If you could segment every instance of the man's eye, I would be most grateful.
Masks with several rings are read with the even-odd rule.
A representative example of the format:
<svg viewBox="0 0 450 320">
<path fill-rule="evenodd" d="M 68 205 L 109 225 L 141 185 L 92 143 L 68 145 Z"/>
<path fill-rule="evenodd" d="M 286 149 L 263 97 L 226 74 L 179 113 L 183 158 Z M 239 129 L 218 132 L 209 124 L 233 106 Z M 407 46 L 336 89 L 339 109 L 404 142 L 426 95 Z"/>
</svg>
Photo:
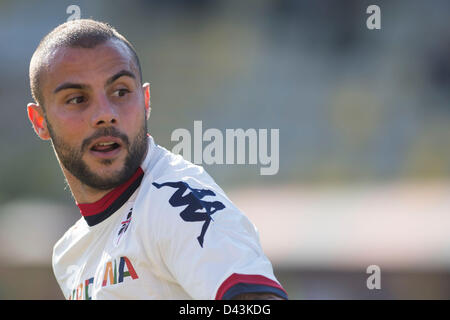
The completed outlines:
<svg viewBox="0 0 450 320">
<path fill-rule="evenodd" d="M 113 92 L 113 96 L 120 97 L 122 97 L 131 92 L 127 89 L 119 89 Z"/>
<path fill-rule="evenodd" d="M 82 96 L 78 96 L 76 97 L 75 97 L 71 99 L 70 99 L 65 103 L 70 104 L 79 104 L 84 102 L 85 100 L 86 99 Z"/>
</svg>

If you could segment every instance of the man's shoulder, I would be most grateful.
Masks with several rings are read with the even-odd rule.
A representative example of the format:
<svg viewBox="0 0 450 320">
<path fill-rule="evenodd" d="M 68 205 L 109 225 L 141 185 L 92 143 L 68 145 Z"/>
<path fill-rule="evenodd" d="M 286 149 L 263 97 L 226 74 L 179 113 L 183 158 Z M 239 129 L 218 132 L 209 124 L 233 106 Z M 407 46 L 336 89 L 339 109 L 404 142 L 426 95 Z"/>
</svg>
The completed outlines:
<svg viewBox="0 0 450 320">
<path fill-rule="evenodd" d="M 147 162 L 147 167 L 144 167 L 144 177 L 141 184 L 140 190 L 135 202 L 135 206 L 139 209 L 139 212 L 144 211 L 144 215 L 149 221 L 148 225 L 155 227 L 168 224 L 175 222 L 179 223 L 179 214 L 185 206 L 192 206 L 207 205 L 216 201 L 227 202 L 228 200 L 224 192 L 202 166 L 196 165 L 184 159 L 181 155 L 177 155 L 157 145 L 152 151 L 153 159 Z"/>
<path fill-rule="evenodd" d="M 176 154 L 159 145 L 158 145 L 151 140 L 150 154 L 143 164 L 143 168 L 147 175 L 151 176 L 153 180 L 157 179 L 163 176 L 171 175 L 180 177 L 185 176 L 197 176 L 202 175 L 206 172 L 202 167 L 184 159 L 181 155 Z"/>
<path fill-rule="evenodd" d="M 145 173 L 143 183 L 146 188 L 155 188 L 157 183 L 168 182 L 176 182 L 183 181 L 196 187 L 201 187 L 205 188 L 216 189 L 221 192 L 223 192 L 211 176 L 207 173 L 203 167 L 184 159 L 181 155 L 175 154 L 161 146 L 153 143 L 152 140 L 151 155 L 143 164 L 143 169 Z"/>
</svg>

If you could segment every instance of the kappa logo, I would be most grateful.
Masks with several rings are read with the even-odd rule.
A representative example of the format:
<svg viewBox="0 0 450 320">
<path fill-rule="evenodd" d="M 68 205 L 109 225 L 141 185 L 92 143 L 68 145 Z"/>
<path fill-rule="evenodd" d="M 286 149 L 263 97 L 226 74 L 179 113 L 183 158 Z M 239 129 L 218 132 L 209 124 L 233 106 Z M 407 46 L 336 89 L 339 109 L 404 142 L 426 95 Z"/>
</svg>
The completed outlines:
<svg viewBox="0 0 450 320">
<path fill-rule="evenodd" d="M 177 182 L 153 183 L 152 184 L 159 189 L 166 186 L 177 189 L 169 200 L 169 204 L 174 207 L 187 206 L 180 214 L 180 216 L 184 221 L 193 222 L 204 221 L 201 232 L 197 239 L 201 247 L 203 247 L 204 237 L 208 227 L 212 219 L 211 215 L 220 210 L 224 209 L 225 205 L 219 201 L 210 201 L 212 202 L 201 200 L 206 196 L 213 196 L 217 195 L 213 191 L 206 189 L 196 189 L 191 187 L 186 183 L 182 181 Z M 187 194 L 183 196 L 187 189 L 191 191 Z M 198 211 L 203 210 L 205 211 Z"/>
<path fill-rule="evenodd" d="M 132 212 L 133 208 L 131 208 L 127 215 L 126 219 L 125 220 L 121 222 L 121 225 L 117 234 L 115 242 L 115 244 L 117 247 L 119 243 L 121 238 L 123 235 L 127 230 L 131 222 L 132 216 Z"/>
</svg>

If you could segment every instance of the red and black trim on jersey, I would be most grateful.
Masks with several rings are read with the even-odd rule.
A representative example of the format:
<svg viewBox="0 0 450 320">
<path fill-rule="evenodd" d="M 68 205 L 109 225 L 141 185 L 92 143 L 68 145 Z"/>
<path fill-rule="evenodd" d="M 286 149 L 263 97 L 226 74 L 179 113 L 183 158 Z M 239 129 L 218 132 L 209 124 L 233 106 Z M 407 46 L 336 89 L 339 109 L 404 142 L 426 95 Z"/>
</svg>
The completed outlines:
<svg viewBox="0 0 450 320">
<path fill-rule="evenodd" d="M 286 292 L 279 283 L 261 275 L 250 275 L 233 273 L 232 275 L 225 280 L 219 288 L 216 295 L 215 300 L 229 300 L 240 294 L 249 293 L 272 293 L 285 299 L 288 299 L 288 296 Z"/>
<path fill-rule="evenodd" d="M 144 175 L 144 171 L 139 167 L 137 170 L 129 180 L 112 190 L 103 197 L 94 203 L 77 204 L 82 215 L 89 226 L 93 226 L 103 221 L 124 205 L 140 185 Z"/>
</svg>

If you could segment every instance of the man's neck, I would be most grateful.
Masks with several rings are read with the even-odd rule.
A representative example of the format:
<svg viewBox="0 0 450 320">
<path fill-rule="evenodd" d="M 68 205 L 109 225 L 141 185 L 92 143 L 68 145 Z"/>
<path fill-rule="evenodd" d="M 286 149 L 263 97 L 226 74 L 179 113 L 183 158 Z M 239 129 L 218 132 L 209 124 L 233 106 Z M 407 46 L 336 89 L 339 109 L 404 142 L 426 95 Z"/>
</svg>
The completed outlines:
<svg viewBox="0 0 450 320">
<path fill-rule="evenodd" d="M 73 197 L 76 203 L 80 204 L 81 203 L 93 203 L 99 200 L 107 194 L 114 189 L 102 190 L 96 189 L 88 186 L 82 183 L 65 169 L 62 170 L 65 176 Z"/>
</svg>

